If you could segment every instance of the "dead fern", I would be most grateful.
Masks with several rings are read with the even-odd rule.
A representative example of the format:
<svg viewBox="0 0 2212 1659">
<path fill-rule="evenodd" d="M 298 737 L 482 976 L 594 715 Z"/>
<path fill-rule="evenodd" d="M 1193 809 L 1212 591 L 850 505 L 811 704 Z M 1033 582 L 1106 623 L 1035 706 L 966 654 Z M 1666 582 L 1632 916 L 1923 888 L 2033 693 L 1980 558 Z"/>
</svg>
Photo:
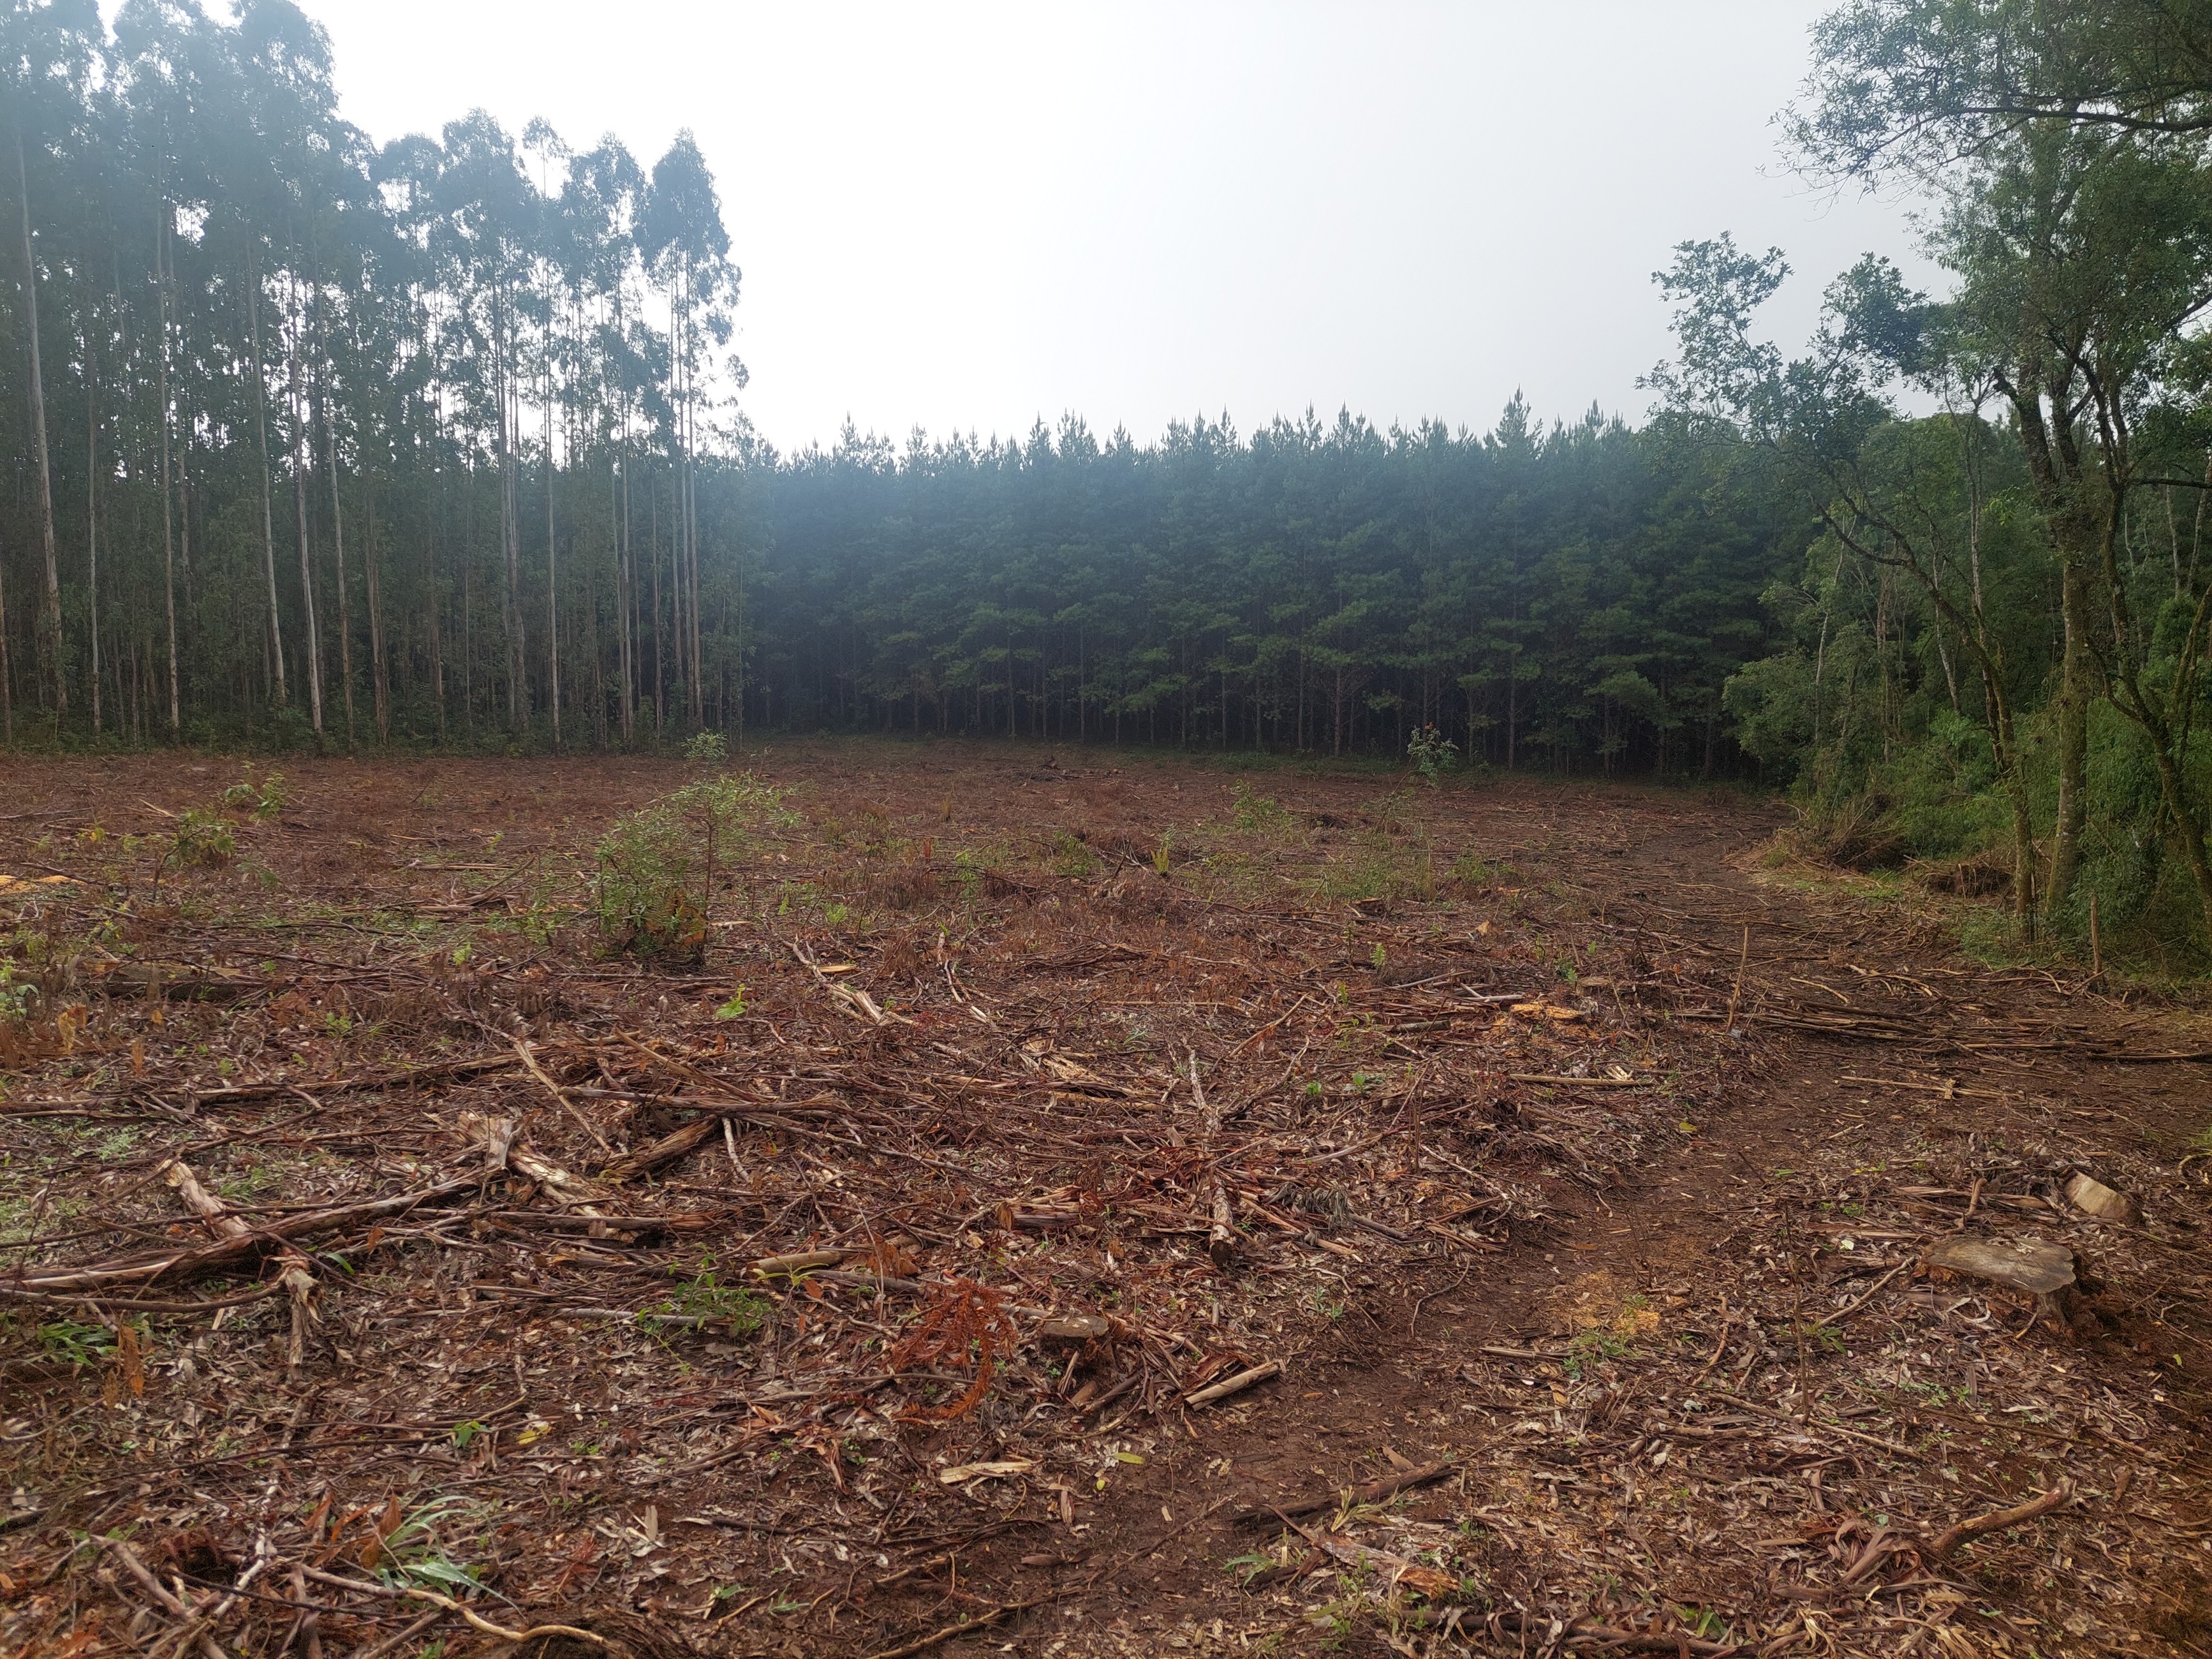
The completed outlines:
<svg viewBox="0 0 2212 1659">
<path fill-rule="evenodd" d="M 975 1364 L 975 1379 L 959 1398 L 946 1405 L 910 1407 L 903 1415 L 907 1420 L 938 1422 L 954 1420 L 974 1410 L 989 1392 L 998 1353 L 1012 1350 L 1018 1337 L 1000 1292 L 964 1277 L 936 1285 L 917 1325 L 893 1350 L 890 1362 L 894 1371 L 939 1365 Z"/>
</svg>

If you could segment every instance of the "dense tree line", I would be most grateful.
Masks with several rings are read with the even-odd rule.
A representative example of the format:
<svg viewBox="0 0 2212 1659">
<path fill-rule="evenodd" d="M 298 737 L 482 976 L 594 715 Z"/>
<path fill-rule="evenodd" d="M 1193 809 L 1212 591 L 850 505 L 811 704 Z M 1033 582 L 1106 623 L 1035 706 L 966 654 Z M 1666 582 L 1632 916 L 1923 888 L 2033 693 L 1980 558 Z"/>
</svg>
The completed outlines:
<svg viewBox="0 0 2212 1659">
<path fill-rule="evenodd" d="M 2212 915 L 2212 770 L 2203 737 L 2212 572 L 2201 555 L 2211 443 L 2203 317 L 2212 292 L 2212 0 L 1847 0 L 1815 29 L 1814 76 L 1785 123 L 1799 167 L 1821 183 L 1915 190 L 1949 291 L 1931 299 L 1871 258 L 1835 283 L 1817 337 L 1796 355 L 1761 341 L 1755 318 L 1788 267 L 1723 238 L 1683 244 L 1660 283 L 1675 309 L 1677 349 L 1649 376 L 1650 419 L 1541 424 L 1517 397 L 1490 433 L 1282 419 L 1248 434 L 1197 418 L 1146 443 L 1069 418 L 1015 439 L 842 436 L 832 448 L 779 455 L 744 423 L 729 325 L 738 281 L 712 175 L 688 137 L 648 168 L 611 137 L 577 151 L 539 122 L 516 138 L 483 113 L 378 148 L 337 118 L 328 41 L 288 0 L 251 0 L 222 21 L 187 0 L 127 0 L 107 28 L 90 0 L 7 0 L 0 53 L 0 351 L 15 382 L 0 416 L 15 473 L 0 506 L 0 723 L 14 742 L 210 740 L 649 747 L 704 727 L 994 732 L 1069 741 L 1395 754 L 1428 722 L 1491 764 L 1699 776 L 1752 765 L 1796 787 L 1838 853 L 1942 864 L 1967 886 L 2002 880 L 2021 927 L 2142 921 L 2200 935 Z"/>
<path fill-rule="evenodd" d="M 288 0 L 252 0 L 225 23 L 179 0 L 129 0 L 106 32 L 88 0 L 12 0 L 8 15 L 9 359 L 26 371 L 4 413 L 16 472 L 0 522 L 0 718 L 28 738 L 296 737 L 343 741 L 647 744 L 704 725 L 880 726 L 1326 750 L 1402 750 L 1409 726 L 1432 720 L 1499 763 L 1710 770 L 1731 761 L 1721 688 L 1765 635 L 1759 592 L 1804 514 L 1714 483 L 1691 450 L 1597 417 L 1543 430 L 1517 399 L 1490 435 L 1279 421 L 1249 437 L 1200 418 L 1145 447 L 1068 422 L 1018 441 L 844 439 L 832 451 L 781 457 L 752 439 L 730 401 L 744 372 L 726 350 L 738 282 L 711 176 L 688 138 L 647 171 L 611 138 L 578 154 L 538 123 L 516 140 L 482 114 L 376 149 L 337 118 L 328 42 Z"/>
<path fill-rule="evenodd" d="M 759 629 L 750 672 L 756 719 L 1239 748 L 1403 754 L 1410 727 L 1431 723 L 1495 763 L 1709 772 L 1727 758 L 1721 690 L 1767 632 L 1761 596 L 1780 549 L 1802 548 L 1805 525 L 1784 501 L 1716 486 L 1705 450 L 1600 417 L 1541 430 L 1516 398 L 1492 434 L 1379 431 L 1356 419 L 1278 421 L 1243 440 L 1224 421 L 1179 423 L 1148 448 L 1118 433 L 1103 443 L 1073 418 L 1018 443 L 846 441 L 763 470 L 757 501 L 772 543 L 757 575 Z"/>
<path fill-rule="evenodd" d="M 1796 480 L 1822 526 L 1800 574 L 1774 595 L 1795 641 L 1735 677 L 1728 697 L 1747 747 L 1802 775 L 1801 789 L 1835 843 L 1861 856 L 1959 860 L 1962 880 L 1999 868 L 2022 930 L 2127 923 L 2166 944 L 2202 945 L 2212 927 L 2212 759 L 2204 739 L 2212 573 L 2202 554 L 2212 452 L 2204 319 L 2212 291 L 2212 4 L 2188 0 L 1849 0 L 1816 28 L 1814 76 L 1787 125 L 1799 167 L 1834 186 L 1906 185 L 1929 204 L 1925 241 L 1952 281 L 1940 299 L 1910 292 L 1890 265 L 1871 258 L 1835 284 L 1812 349 L 1794 359 L 1756 341 L 1751 319 L 1788 272 L 1779 253 L 1752 257 L 1725 240 L 1686 245 L 1664 282 L 1677 303 L 1680 355 L 1653 382 L 1682 418 L 1765 453 Z M 1897 416 L 1904 395 L 1932 415 Z"/>
<path fill-rule="evenodd" d="M 128 0 L 108 33 L 91 0 L 11 0 L 4 13 L 8 360 L 24 372 L 4 411 L 15 474 L 0 532 L 0 720 L 82 735 L 175 736 L 259 724 L 328 738 L 461 737 L 489 730 L 596 742 L 707 719 L 712 697 L 700 476 L 738 368 L 725 351 L 737 282 L 711 175 L 687 136 L 647 171 L 613 138 L 578 154 L 539 123 L 517 141 L 483 113 L 377 149 L 337 118 L 328 40 L 289 0 L 252 0 L 222 23 L 185 0 Z"/>
</svg>

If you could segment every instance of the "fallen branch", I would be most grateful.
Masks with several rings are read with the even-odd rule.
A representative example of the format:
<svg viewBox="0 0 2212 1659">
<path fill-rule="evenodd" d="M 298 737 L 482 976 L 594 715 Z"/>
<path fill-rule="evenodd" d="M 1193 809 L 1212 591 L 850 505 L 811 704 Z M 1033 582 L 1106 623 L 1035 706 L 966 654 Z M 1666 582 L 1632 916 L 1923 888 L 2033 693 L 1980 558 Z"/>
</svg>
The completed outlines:
<svg viewBox="0 0 2212 1659">
<path fill-rule="evenodd" d="M 1355 1543 L 1333 1533 L 1317 1533 L 1304 1528 L 1278 1510 L 1284 1525 L 1304 1539 L 1313 1549 L 1362 1570 L 1386 1571 L 1391 1589 L 1401 1583 L 1426 1597 L 1446 1595 L 1460 1589 L 1456 1575 L 1393 1554 Z"/>
<path fill-rule="evenodd" d="M 1808 1328 L 1808 1334 L 1834 1326 L 1867 1304 L 1885 1286 L 1900 1273 L 1916 1264 L 1909 1259 L 1892 1267 L 1874 1283 L 1864 1293 L 1840 1310 Z"/>
<path fill-rule="evenodd" d="M 605 1638 L 577 1626 L 562 1624 L 544 1624 L 519 1631 L 502 1626 L 484 1619 L 461 1602 L 434 1591 L 412 1585 L 385 1586 L 356 1581 L 303 1566 L 302 1575 L 323 1583 L 362 1593 L 401 1596 L 430 1604 L 458 1614 L 477 1632 L 514 1644 L 553 1637 L 565 1637 L 605 1650 L 611 1646 Z"/>
<path fill-rule="evenodd" d="M 173 1158 L 160 1167 L 160 1172 L 189 1209 L 201 1218 L 219 1239 L 228 1242 L 250 1241 L 253 1230 L 227 1210 L 220 1200 L 206 1191 L 189 1166 Z M 284 1250 L 280 1283 L 290 1303 L 290 1322 L 288 1346 L 288 1369 L 296 1374 L 304 1361 L 307 1324 L 314 1316 L 311 1307 L 315 1282 L 306 1259 L 295 1249 Z"/>
<path fill-rule="evenodd" d="M 562 1204 L 594 1220 L 602 1218 L 593 1201 L 605 1196 L 598 1188 L 526 1148 L 514 1145 L 515 1125 L 508 1120 L 491 1118 L 476 1112 L 464 1112 L 457 1126 L 484 1153 L 486 1174 L 494 1176 L 507 1169 L 536 1183 Z"/>
<path fill-rule="evenodd" d="M 313 1237 L 364 1221 L 405 1212 L 477 1191 L 477 1180 L 469 1177 L 411 1192 L 295 1215 L 213 1244 L 74 1267 L 60 1267 L 23 1272 L 4 1281 L 5 1289 L 36 1291 L 93 1291 L 110 1286 L 145 1284 L 173 1274 L 187 1277 L 231 1267 L 252 1257 L 259 1248 Z"/>
<path fill-rule="evenodd" d="M 1383 1503 L 1402 1492 L 1431 1484 L 1449 1475 L 1456 1468 L 1451 1460 L 1447 1459 L 1389 1475 L 1351 1490 L 1278 1508 L 1271 1506 L 1247 1509 L 1231 1517 L 1235 1524 L 1250 1524 L 1279 1517 L 1301 1517 L 1337 1507 Z"/>
<path fill-rule="evenodd" d="M 1519 1651 L 1533 1651 L 1527 1644 L 1531 1640 L 1545 1644 L 1547 1653 L 1571 1646 L 1676 1656 L 1698 1656 L 1700 1659 L 1722 1659 L 1749 1650 L 1748 1644 L 1722 1642 L 1692 1637 L 1686 1633 L 1630 1631 L 1585 1618 L 1560 1620 L 1526 1613 L 1493 1613 L 1482 1618 L 1463 1607 L 1413 1609 L 1402 1615 L 1405 1623 L 1463 1636 L 1484 1632 L 1502 1645 L 1510 1638 Z"/>
<path fill-rule="evenodd" d="M 224 1650 L 206 1630 L 194 1628 L 199 1622 L 198 1615 L 159 1582 L 124 1540 L 101 1537 L 96 1540 L 112 1554 L 137 1583 L 166 1612 L 187 1621 L 186 1627 L 204 1659 L 229 1659 Z"/>
<path fill-rule="evenodd" d="M 246 1224 L 229 1213 L 221 1201 L 207 1192 L 191 1169 L 178 1159 L 169 1159 L 160 1167 L 159 1173 L 177 1193 L 185 1206 L 207 1223 L 209 1230 L 222 1239 L 246 1237 L 252 1231 Z"/>
<path fill-rule="evenodd" d="M 552 1097 L 556 1103 L 570 1114 L 592 1138 L 603 1152 L 611 1152 L 612 1148 L 599 1131 L 564 1095 L 552 1079 L 538 1063 L 527 1043 L 518 1038 L 513 1041 L 516 1054 L 532 1076 Z"/>
<path fill-rule="evenodd" d="M 2005 1510 L 1990 1512 L 1956 1523 L 1936 1539 L 1926 1549 L 1927 1559 L 1939 1562 L 1948 1558 L 1960 1544 L 1988 1533 L 2002 1530 L 2038 1517 L 2068 1503 L 2075 1494 L 2071 1480 L 2062 1477 L 2053 1488 L 2025 1503 Z"/>
<path fill-rule="evenodd" d="M 1656 1079 L 1649 1079 L 1600 1077 L 1581 1077 L 1554 1075 L 1507 1073 L 1507 1081 L 1553 1086 L 1606 1089 L 1617 1088 L 1642 1088 L 1656 1086 Z"/>
<path fill-rule="evenodd" d="M 793 1120 L 794 1115 L 827 1119 L 833 1115 L 828 1109 L 778 1103 L 775 1106 L 717 1101 L 701 1101 L 680 1096 L 634 1095 L 630 1098 L 647 1098 L 702 1109 L 706 1115 L 682 1125 L 656 1140 L 612 1160 L 600 1172 L 603 1180 L 622 1182 L 648 1174 L 680 1159 L 719 1133 L 726 1123 L 744 1121 L 793 1133 L 820 1133 Z M 588 1094 L 593 1091 L 578 1090 L 577 1093 Z"/>
<path fill-rule="evenodd" d="M 1013 1613 L 1027 1610 L 1057 1598 L 1047 1596 L 1018 1602 L 1003 1603 L 984 1610 L 973 1618 L 947 1626 L 902 1644 L 871 1654 L 866 1659 L 903 1659 L 957 1638 L 987 1627 Z"/>
<path fill-rule="evenodd" d="M 1185 1396 L 1184 1403 L 1194 1406 L 1206 1405 L 1242 1392 L 1280 1375 L 1282 1368 L 1279 1362 L 1271 1361 L 1252 1368 Z"/>
</svg>

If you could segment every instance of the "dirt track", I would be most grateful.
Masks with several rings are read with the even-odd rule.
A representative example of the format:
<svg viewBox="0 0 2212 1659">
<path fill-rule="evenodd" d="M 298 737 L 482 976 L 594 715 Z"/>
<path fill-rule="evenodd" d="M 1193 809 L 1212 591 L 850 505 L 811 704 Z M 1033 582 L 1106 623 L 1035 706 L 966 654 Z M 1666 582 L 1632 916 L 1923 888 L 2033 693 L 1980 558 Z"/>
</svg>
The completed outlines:
<svg viewBox="0 0 2212 1659">
<path fill-rule="evenodd" d="M 307 1600 L 327 1651 L 367 1653 L 438 1608 L 331 1583 L 492 1586 L 472 1604 L 497 1625 L 629 1615 L 702 1652 L 880 1654 L 975 1620 L 941 1651 L 1583 1650 L 1624 1636 L 1655 1652 L 2206 1652 L 2203 1194 L 2206 1065 L 2153 1057 L 2210 1047 L 2185 1015 L 1958 957 L 1936 920 L 1764 866 L 1777 815 L 1731 797 L 1511 782 L 1446 787 L 994 747 L 781 747 L 750 764 L 795 793 L 799 820 L 756 850 L 703 965 L 665 970 L 605 958 L 569 905 L 606 822 L 688 775 L 647 762 L 292 767 L 283 812 L 238 822 L 231 863 L 150 879 L 171 813 L 209 800 L 239 769 L 206 758 L 11 767 L 12 902 L 48 944 L 49 1012 L 87 1010 L 9 1081 L 0 1196 L 10 1260 L 51 1271 L 208 1239 L 157 1172 L 174 1155 L 253 1224 L 484 1169 L 463 1114 L 517 1121 L 526 1152 L 594 1182 L 599 1226 L 520 1163 L 463 1199 L 319 1238 L 294 1367 L 285 1296 L 194 1312 L 276 1285 L 286 1259 L 135 1288 L 20 1298 L 8 1340 L 7 1444 L 19 1470 L 0 1587 L 18 1651 L 119 1651 L 184 1628 L 128 1571 L 71 1542 L 118 1528 L 234 1652 L 275 1653 Z M 2084 1273 L 2068 1325 L 1914 1264 L 1948 1232 L 2068 1244 Z M 647 1177 L 601 1177 L 607 1164 L 725 1110 L 729 1128 Z M 2077 1168 L 2144 1200 L 2139 1226 L 2090 1221 L 2059 1194 Z M 1442 1476 L 1374 1505 L 1266 1515 L 1449 1460 Z M 1946 1527 L 2058 1489 L 2059 1508 L 1937 1553 Z M 763 1282 L 748 1262 L 835 1249 L 846 1259 Z M 1184 1398 L 1269 1361 L 1281 1375 L 1215 1403 Z M 1084 1313 L 1104 1327 L 1088 1342 L 1041 1336 L 1042 1319 Z M 1235 1223 L 1215 1260 L 1214 1190 Z"/>
</svg>

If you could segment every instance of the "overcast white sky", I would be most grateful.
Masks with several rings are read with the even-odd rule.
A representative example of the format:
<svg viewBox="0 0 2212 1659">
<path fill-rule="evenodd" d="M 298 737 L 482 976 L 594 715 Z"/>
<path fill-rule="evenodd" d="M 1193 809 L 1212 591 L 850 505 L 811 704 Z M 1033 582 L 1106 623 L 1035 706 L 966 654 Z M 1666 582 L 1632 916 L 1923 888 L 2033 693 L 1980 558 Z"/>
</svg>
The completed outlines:
<svg viewBox="0 0 2212 1659">
<path fill-rule="evenodd" d="M 687 125 L 716 172 L 744 282 L 738 343 L 753 374 L 744 406 L 780 447 L 832 441 L 844 419 L 902 438 L 911 426 L 1012 434 L 1069 410 L 1149 440 L 1173 417 L 1229 411 L 1246 430 L 1277 414 L 1349 407 L 1383 425 L 1433 416 L 1486 429 L 1517 386 L 1545 416 L 1644 410 L 1634 379 L 1667 352 L 1666 313 L 1649 278 L 1676 241 L 1732 229 L 1747 246 L 1782 246 L 1800 274 L 1773 307 L 1776 333 L 1801 340 L 1827 278 L 1869 248 L 1907 256 L 1911 232 L 1897 205 L 1814 198 L 1781 166 L 1771 119 L 1797 88 L 1820 0 L 1469 0 L 1450 4 L 1209 0 L 1109 4 L 524 0 L 302 0 L 333 36 L 343 113 L 380 140 L 485 106 L 516 131 L 541 113 L 579 148 L 611 129 L 647 163 Z"/>
</svg>

